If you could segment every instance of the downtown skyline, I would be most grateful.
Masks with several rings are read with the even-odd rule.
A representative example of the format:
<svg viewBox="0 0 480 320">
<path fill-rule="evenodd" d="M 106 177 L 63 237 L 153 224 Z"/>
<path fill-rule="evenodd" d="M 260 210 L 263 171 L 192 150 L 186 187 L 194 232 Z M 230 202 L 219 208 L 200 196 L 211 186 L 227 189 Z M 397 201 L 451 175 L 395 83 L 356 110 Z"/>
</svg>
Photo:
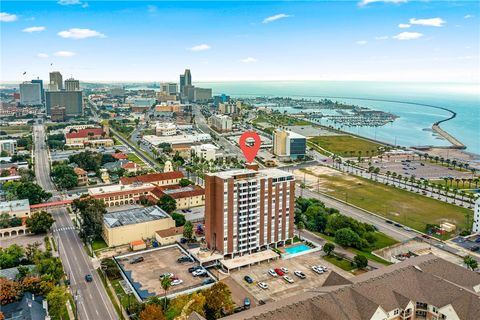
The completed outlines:
<svg viewBox="0 0 480 320">
<path fill-rule="evenodd" d="M 257 3 L 230 1 L 225 2 L 101 1 L 62 0 L 58 1 L 2 1 L 0 20 L 3 46 L 1 50 L 2 82 L 23 81 L 38 77 L 45 79 L 51 70 L 60 70 L 67 78 L 71 75 L 83 81 L 143 81 L 178 80 L 179 69 L 189 68 L 195 70 L 195 81 L 300 80 L 427 81 L 478 82 L 479 52 L 478 3 L 473 1 L 432 2 L 397 0 L 372 0 L 329 2 L 285 2 L 263 1 Z"/>
</svg>

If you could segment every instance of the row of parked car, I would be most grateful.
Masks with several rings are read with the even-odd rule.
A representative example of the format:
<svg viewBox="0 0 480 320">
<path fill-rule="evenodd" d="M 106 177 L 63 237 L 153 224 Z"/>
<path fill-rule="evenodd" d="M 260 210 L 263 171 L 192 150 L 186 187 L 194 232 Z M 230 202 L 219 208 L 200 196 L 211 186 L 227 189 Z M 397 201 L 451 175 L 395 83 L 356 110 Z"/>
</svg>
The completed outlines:
<svg viewBox="0 0 480 320">
<path fill-rule="evenodd" d="M 294 279 L 288 275 L 289 271 L 286 267 L 280 267 L 282 268 L 269 269 L 267 272 L 270 276 L 275 277 L 282 277 L 286 282 L 290 283 L 294 283 Z M 315 266 L 312 266 L 312 270 L 317 273 L 320 274 L 327 272 L 327 267 L 319 265 Z M 301 279 L 306 279 L 306 274 L 302 271 L 296 270 L 292 273 L 296 276 Z M 250 276 L 246 275 L 243 280 L 252 285 L 254 281 Z M 263 289 L 268 289 L 268 284 L 265 282 L 258 282 L 258 286 Z"/>
</svg>

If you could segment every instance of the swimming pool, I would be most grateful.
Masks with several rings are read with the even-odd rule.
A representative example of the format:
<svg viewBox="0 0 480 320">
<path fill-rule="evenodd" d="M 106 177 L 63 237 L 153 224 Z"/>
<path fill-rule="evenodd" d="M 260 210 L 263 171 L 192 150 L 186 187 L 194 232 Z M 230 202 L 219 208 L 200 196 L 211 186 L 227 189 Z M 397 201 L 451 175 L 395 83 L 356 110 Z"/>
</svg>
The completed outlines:
<svg viewBox="0 0 480 320">
<path fill-rule="evenodd" d="M 304 244 L 301 244 L 299 245 L 287 248 L 285 248 L 286 253 L 290 254 L 294 254 L 309 250 L 313 249 Z"/>
</svg>

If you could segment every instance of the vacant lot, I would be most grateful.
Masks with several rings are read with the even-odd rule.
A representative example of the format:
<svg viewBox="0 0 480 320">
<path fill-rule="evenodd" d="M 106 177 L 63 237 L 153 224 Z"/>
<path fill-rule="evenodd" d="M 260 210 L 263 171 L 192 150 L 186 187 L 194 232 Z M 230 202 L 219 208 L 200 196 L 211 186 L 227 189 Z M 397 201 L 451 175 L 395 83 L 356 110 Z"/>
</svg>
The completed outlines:
<svg viewBox="0 0 480 320">
<path fill-rule="evenodd" d="M 20 134 L 27 133 L 31 132 L 32 128 L 32 126 L 24 125 L 21 125 L 17 126 L 12 126 L 0 127 L 0 131 L 2 131 L 6 133 L 6 135 L 13 134 Z"/>
<path fill-rule="evenodd" d="M 323 169 L 319 171 L 320 174 L 315 173 L 316 168 L 310 168 L 305 171 L 316 176 L 310 178 L 309 186 L 322 192 L 388 218 L 420 231 L 425 231 L 426 224 L 440 224 L 443 222 L 449 222 L 454 224 L 461 230 L 466 228 L 466 216 L 473 214 L 472 210 L 462 208 L 414 193 L 408 191 L 350 175 L 333 170 L 327 170 Z M 303 179 L 303 173 L 299 172 L 299 173 Z"/>
<path fill-rule="evenodd" d="M 347 156 L 356 157 L 361 156 L 365 157 L 378 155 L 380 153 L 379 150 L 383 145 L 366 140 L 348 135 L 335 135 L 333 136 L 320 136 L 309 139 L 309 143 L 310 142 L 319 146 L 329 151 L 341 156 Z"/>
<path fill-rule="evenodd" d="M 160 280 L 160 275 L 168 272 L 173 273 L 175 277 L 183 281 L 181 285 L 173 286 L 169 289 L 168 294 L 172 294 L 196 287 L 200 287 L 202 283 L 208 277 L 194 277 L 188 272 L 188 268 L 194 265 L 193 262 L 181 264 L 177 263 L 177 259 L 185 254 L 177 247 L 169 247 L 167 248 L 152 251 L 142 252 L 122 258 L 118 256 L 117 260 L 121 267 L 128 276 L 130 281 L 137 290 L 137 292 L 141 292 L 140 296 L 145 299 L 149 296 L 164 294 Z M 145 261 L 135 264 L 130 264 L 129 261 L 133 258 L 142 256 Z"/>
<path fill-rule="evenodd" d="M 295 295 L 312 289 L 321 287 L 330 272 L 319 275 L 310 268 L 314 265 L 323 265 L 347 278 L 351 277 L 354 275 L 330 263 L 323 259 L 320 253 L 316 252 L 285 260 L 279 260 L 267 262 L 263 262 L 259 264 L 231 272 L 231 277 L 241 286 L 254 296 L 257 301 L 262 300 L 266 301 L 273 300 L 277 300 Z M 281 268 L 282 266 L 290 270 L 288 274 L 294 281 L 294 283 L 288 283 L 281 277 L 273 277 L 267 273 L 270 268 Z M 307 279 L 301 279 L 293 274 L 297 270 L 304 272 Z M 247 274 L 255 281 L 251 284 L 246 283 L 244 278 Z M 258 286 L 258 282 L 264 282 L 268 284 L 268 289 L 263 289 Z"/>
</svg>

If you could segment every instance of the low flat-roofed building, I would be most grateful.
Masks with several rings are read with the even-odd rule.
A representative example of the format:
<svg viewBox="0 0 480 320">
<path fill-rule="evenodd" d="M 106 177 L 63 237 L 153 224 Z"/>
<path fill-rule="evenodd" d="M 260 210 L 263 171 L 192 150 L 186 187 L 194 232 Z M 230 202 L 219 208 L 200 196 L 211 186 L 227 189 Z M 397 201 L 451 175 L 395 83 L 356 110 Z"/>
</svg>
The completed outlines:
<svg viewBox="0 0 480 320">
<path fill-rule="evenodd" d="M 216 159 L 216 153 L 218 149 L 219 148 L 212 144 L 203 144 L 199 145 L 193 146 L 191 148 L 191 154 L 201 159 L 203 159 L 207 161 L 214 160 Z"/>
<path fill-rule="evenodd" d="M 18 217 L 18 218 L 27 217 L 30 215 L 30 209 L 29 200 L 27 199 L 21 199 L 23 200 L 19 200 L 0 202 L 0 214 L 8 213 L 11 218 Z"/>
<path fill-rule="evenodd" d="M 155 238 L 157 231 L 168 229 L 175 227 L 175 221 L 163 210 L 157 206 L 151 206 L 151 207 L 132 209 L 114 212 L 105 214 L 103 218 L 103 238 L 109 247 L 129 244 L 135 241 L 144 239 Z"/>
<path fill-rule="evenodd" d="M 166 122 L 157 122 L 155 125 L 155 131 L 157 136 L 171 136 L 176 135 L 177 131 L 177 128 L 175 124 L 170 122 L 164 123 Z"/>
<path fill-rule="evenodd" d="M 171 196 L 176 202 L 177 209 L 184 209 L 193 207 L 202 206 L 205 204 L 205 191 L 202 187 L 195 185 L 191 185 L 183 187 L 179 185 L 169 185 L 171 186 L 156 187 L 152 192 L 155 197 L 159 199 L 164 195 Z"/>
<path fill-rule="evenodd" d="M 168 229 L 160 230 L 156 231 L 156 239 L 159 243 L 159 244 L 163 246 L 164 245 L 172 244 L 176 242 L 179 242 L 183 236 L 183 232 L 184 228 L 183 226 L 179 227 L 173 227 Z"/>
<path fill-rule="evenodd" d="M 172 146 L 181 144 L 184 145 L 192 145 L 198 143 L 204 142 L 211 141 L 211 137 L 210 134 L 198 133 L 200 134 L 189 134 L 169 136 L 163 136 L 145 135 L 142 139 L 154 146 L 157 146 L 163 143 L 166 143 Z"/>
</svg>

